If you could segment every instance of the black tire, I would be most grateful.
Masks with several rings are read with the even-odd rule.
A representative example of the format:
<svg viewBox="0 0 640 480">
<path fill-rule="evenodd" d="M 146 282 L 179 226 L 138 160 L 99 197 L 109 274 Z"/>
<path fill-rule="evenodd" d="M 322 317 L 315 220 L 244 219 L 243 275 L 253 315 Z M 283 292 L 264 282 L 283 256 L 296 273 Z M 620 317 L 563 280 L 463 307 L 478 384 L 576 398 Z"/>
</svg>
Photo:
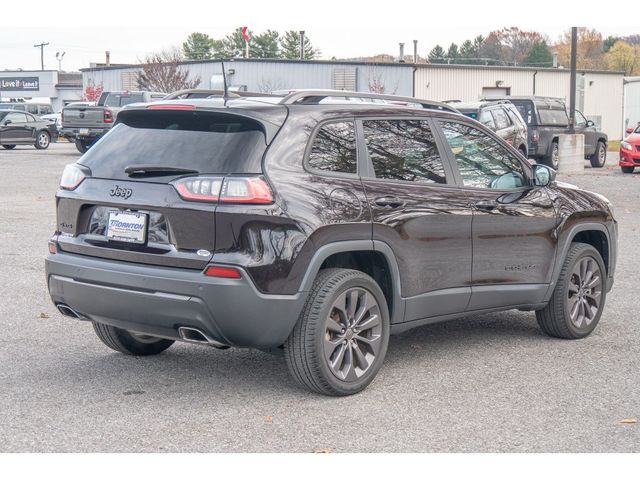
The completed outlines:
<svg viewBox="0 0 640 480">
<path fill-rule="evenodd" d="M 593 155 L 589 158 L 592 168 L 601 168 L 605 165 L 606 159 L 606 145 L 603 141 L 598 141 L 596 149 Z"/>
<path fill-rule="evenodd" d="M 550 151 L 548 155 L 544 156 L 542 163 L 556 170 L 558 169 L 559 163 L 559 148 L 558 143 L 555 139 L 551 145 Z"/>
<path fill-rule="evenodd" d="M 43 130 L 38 132 L 36 136 L 36 140 L 34 145 L 36 149 L 41 150 L 47 149 L 49 146 L 51 142 L 51 137 L 49 133 Z"/>
<path fill-rule="evenodd" d="M 124 354 L 136 356 L 146 356 L 159 354 L 173 345 L 174 341 L 145 335 L 133 334 L 125 330 L 99 323 L 93 321 L 93 327 L 95 332 L 98 337 L 107 347 Z"/>
<path fill-rule="evenodd" d="M 634 166 L 621 166 L 622 173 L 626 174 L 630 174 L 634 172 Z"/>
<path fill-rule="evenodd" d="M 79 152 L 85 154 L 89 149 L 93 144 L 95 142 L 86 140 L 76 139 L 75 142 L 76 147 Z"/>
<path fill-rule="evenodd" d="M 333 268 L 320 271 L 317 277 L 298 321 L 284 346 L 285 359 L 292 376 L 303 386 L 317 393 L 334 396 L 345 396 L 360 392 L 370 384 L 382 365 L 388 345 L 390 327 L 388 307 L 383 292 L 375 281 L 363 272 L 346 269 Z M 346 307 L 341 312 L 345 314 L 344 325 L 342 317 L 336 321 L 336 306 L 343 298 L 347 299 Z M 340 373 L 342 365 L 346 371 L 345 378 L 340 378 L 336 372 Z M 327 352 L 327 344 L 336 350 Z M 352 325 L 349 321 L 349 316 L 356 320 Z M 367 361 L 364 369 L 360 359 Z M 371 310 L 367 306 L 377 304 Z M 334 365 L 329 364 L 333 357 Z M 360 320 L 356 318 L 361 311 Z"/>
<path fill-rule="evenodd" d="M 537 321 L 542 330 L 548 335 L 556 338 L 573 339 L 583 338 L 591 334 L 599 322 L 606 299 L 606 271 L 604 263 L 598 251 L 590 245 L 582 243 L 573 243 L 570 248 L 565 259 L 559 278 L 551 298 L 549 302 L 545 308 L 536 312 Z M 574 269 L 583 261 L 588 261 L 589 258 L 594 266 L 593 270 L 598 272 L 589 278 L 595 281 L 596 274 L 600 275 L 599 292 L 594 292 L 595 288 L 587 291 L 591 291 L 591 295 L 597 294 L 598 301 L 597 305 L 589 304 L 592 317 L 588 322 L 584 318 L 580 325 L 576 325 L 576 320 L 572 319 L 571 298 L 577 299 L 578 303 L 583 298 L 591 298 L 591 296 L 575 293 L 571 297 L 571 289 L 577 289 Z M 581 293 L 584 287 L 579 287 Z"/>
<path fill-rule="evenodd" d="M 11 150 L 15 148 L 17 146 L 14 144 L 12 145 L 2 145 L 3 148 L 9 150 Z"/>
</svg>

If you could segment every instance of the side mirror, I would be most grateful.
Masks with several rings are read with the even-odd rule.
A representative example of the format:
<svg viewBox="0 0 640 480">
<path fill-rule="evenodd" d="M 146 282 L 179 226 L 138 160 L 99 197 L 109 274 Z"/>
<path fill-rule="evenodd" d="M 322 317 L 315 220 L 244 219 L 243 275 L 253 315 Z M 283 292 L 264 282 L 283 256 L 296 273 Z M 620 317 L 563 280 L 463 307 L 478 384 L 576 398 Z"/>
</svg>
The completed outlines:
<svg viewBox="0 0 640 480">
<path fill-rule="evenodd" d="M 634 129 L 632 128 L 627 128 L 626 131 L 627 134 L 631 134 L 634 133 Z"/>
<path fill-rule="evenodd" d="M 12 123 L 12 120 L 5 120 L 4 123 L 4 125 L 8 125 Z"/>
<path fill-rule="evenodd" d="M 549 185 L 555 181 L 556 175 L 556 171 L 548 166 L 540 164 L 535 164 L 533 167 L 533 180 L 534 186 L 545 187 Z"/>
<path fill-rule="evenodd" d="M 595 125 L 595 123 L 591 120 L 587 120 L 586 126 L 589 127 L 594 127 Z"/>
</svg>

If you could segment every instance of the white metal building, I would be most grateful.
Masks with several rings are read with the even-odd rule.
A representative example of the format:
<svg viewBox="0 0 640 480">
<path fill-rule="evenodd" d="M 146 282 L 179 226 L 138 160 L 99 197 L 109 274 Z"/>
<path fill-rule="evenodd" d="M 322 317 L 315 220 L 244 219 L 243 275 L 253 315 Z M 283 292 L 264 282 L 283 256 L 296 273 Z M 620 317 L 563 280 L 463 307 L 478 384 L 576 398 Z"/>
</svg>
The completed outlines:
<svg viewBox="0 0 640 480">
<path fill-rule="evenodd" d="M 27 100 L 34 99 L 50 102 L 54 112 L 60 111 L 66 102 L 81 100 L 83 93 L 82 79 L 79 73 L 67 73 L 50 70 L 25 71 L 21 70 L 11 71 L 0 71 L 0 99 L 7 101 L 18 98 Z"/>
<path fill-rule="evenodd" d="M 454 99 L 469 101 L 496 94 L 524 95 L 540 95 L 564 98 L 568 102 L 570 72 L 564 69 L 513 67 L 386 63 L 242 59 L 225 62 L 228 82 L 233 87 L 264 92 L 294 88 L 340 89 L 394 94 L 441 101 Z M 621 139 L 623 131 L 623 74 L 619 72 L 579 71 L 578 77 L 577 108 L 604 130 L 612 140 Z M 103 84 L 105 90 L 136 90 L 139 66 L 83 69 L 83 86 Z M 188 70 L 192 77 L 199 79 L 201 88 L 221 88 L 221 65 L 219 61 L 183 62 L 182 68 Z"/>
<path fill-rule="evenodd" d="M 624 80 L 624 112 L 623 119 L 624 129 L 633 128 L 640 125 L 640 77 L 626 77 Z"/>
</svg>

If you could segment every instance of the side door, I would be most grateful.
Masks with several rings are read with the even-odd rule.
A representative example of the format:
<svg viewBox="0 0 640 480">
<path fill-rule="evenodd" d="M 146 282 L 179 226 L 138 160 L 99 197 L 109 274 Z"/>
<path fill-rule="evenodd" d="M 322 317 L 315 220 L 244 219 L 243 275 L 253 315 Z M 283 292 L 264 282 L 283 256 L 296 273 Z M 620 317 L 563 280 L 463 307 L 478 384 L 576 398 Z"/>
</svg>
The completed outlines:
<svg viewBox="0 0 640 480">
<path fill-rule="evenodd" d="M 358 121 L 360 156 L 366 159 L 368 171 L 361 176 L 370 207 L 373 225 L 373 240 L 387 244 L 395 254 L 400 272 L 401 295 L 406 301 L 404 321 L 410 321 L 462 312 L 466 309 L 471 293 L 471 230 L 472 212 L 465 197 L 454 184 L 453 170 L 446 157 L 441 155 L 442 142 L 434 135 L 432 122 L 426 117 L 414 118 L 363 118 Z"/>
<path fill-rule="evenodd" d="M 38 124 L 39 124 L 34 116 L 29 114 L 25 114 L 27 121 L 25 125 L 25 135 L 30 139 L 35 141 L 37 130 Z"/>
<path fill-rule="evenodd" d="M 3 144 L 7 144 L 26 143 L 28 139 L 27 134 L 27 122 L 26 116 L 24 113 L 12 111 L 3 118 L 0 127 L 0 134 Z"/>
<path fill-rule="evenodd" d="M 576 133 L 580 133 L 584 135 L 585 147 L 585 156 L 591 156 L 595 151 L 597 143 L 597 133 L 595 125 L 589 125 L 586 119 L 582 113 L 576 110 L 575 113 L 575 129 Z"/>
<path fill-rule="evenodd" d="M 555 243 L 554 230 L 557 225 L 557 216 L 552 202 L 545 188 L 531 186 L 531 169 L 527 162 L 492 135 L 466 122 L 441 119 L 439 123 L 443 137 L 448 145 L 457 181 L 464 192 L 473 211 L 472 235 L 473 243 L 472 296 L 468 306 L 469 311 L 509 306 L 541 303 L 551 279 L 555 257 Z"/>
</svg>

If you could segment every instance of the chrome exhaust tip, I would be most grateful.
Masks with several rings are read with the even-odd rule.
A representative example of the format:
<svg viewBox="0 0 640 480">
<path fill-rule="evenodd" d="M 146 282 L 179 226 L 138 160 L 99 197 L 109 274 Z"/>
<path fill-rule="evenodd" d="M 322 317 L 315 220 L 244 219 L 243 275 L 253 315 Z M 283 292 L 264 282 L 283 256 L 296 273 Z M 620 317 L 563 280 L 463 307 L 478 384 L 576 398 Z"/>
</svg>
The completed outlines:
<svg viewBox="0 0 640 480">
<path fill-rule="evenodd" d="M 178 333 L 181 339 L 186 342 L 192 343 L 209 345 L 219 349 L 226 349 L 230 346 L 221 343 L 209 337 L 200 330 L 192 327 L 178 327 Z"/>
<path fill-rule="evenodd" d="M 80 319 L 83 317 L 76 312 L 72 309 L 72 308 L 65 304 L 59 304 L 58 303 L 57 308 L 62 315 L 73 318 Z"/>
</svg>

